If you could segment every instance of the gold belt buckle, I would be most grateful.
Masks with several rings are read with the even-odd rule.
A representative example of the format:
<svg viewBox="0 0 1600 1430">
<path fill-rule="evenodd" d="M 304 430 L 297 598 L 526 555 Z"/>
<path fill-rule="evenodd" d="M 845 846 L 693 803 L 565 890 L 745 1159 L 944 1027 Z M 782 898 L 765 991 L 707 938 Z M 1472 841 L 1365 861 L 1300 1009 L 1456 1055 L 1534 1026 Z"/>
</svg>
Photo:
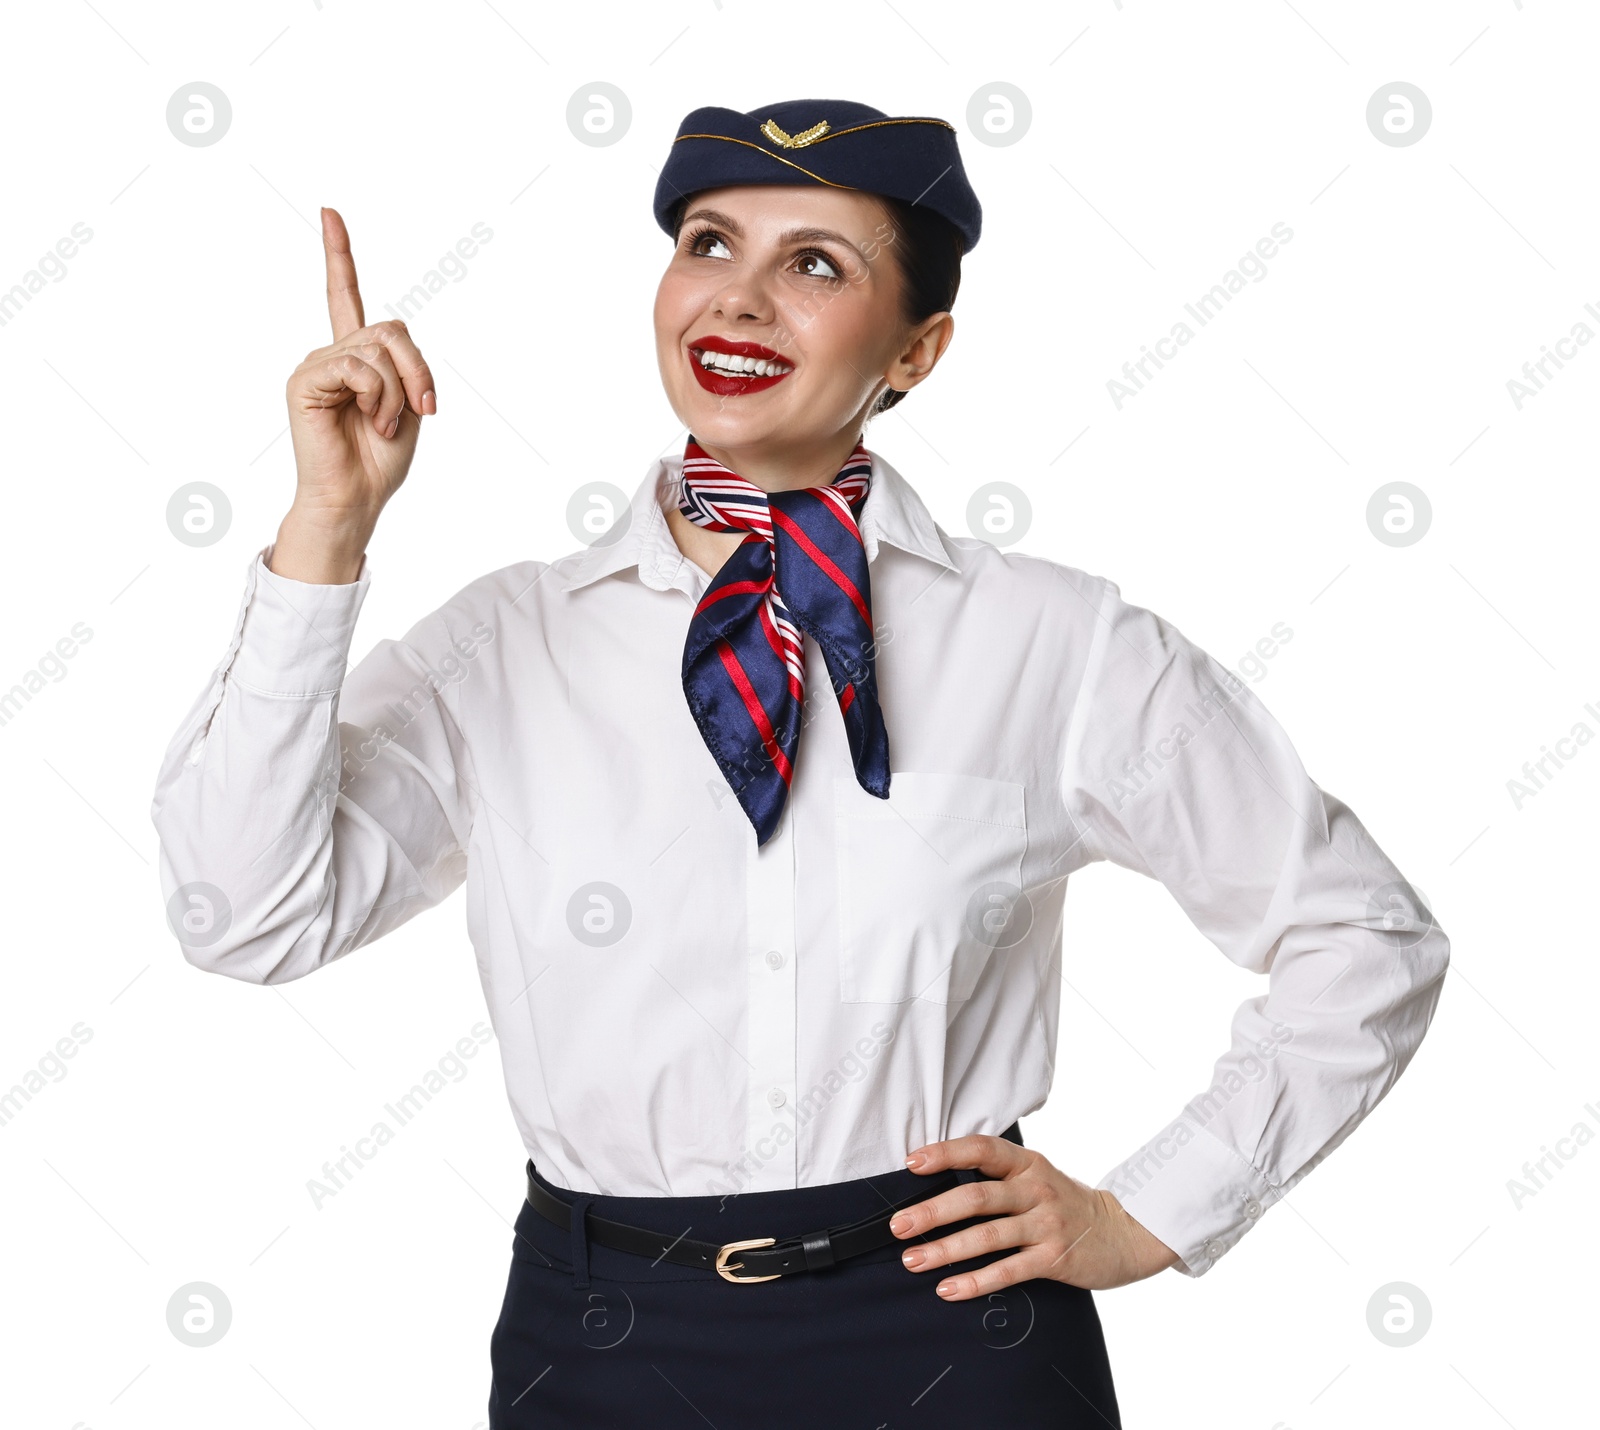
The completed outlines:
<svg viewBox="0 0 1600 1430">
<path fill-rule="evenodd" d="M 734 1274 L 743 1264 L 739 1262 L 728 1263 L 727 1259 L 732 1252 L 754 1248 L 775 1245 L 775 1238 L 768 1238 L 729 1242 L 720 1248 L 715 1264 L 716 1272 L 728 1281 L 740 1284 L 747 1284 L 780 1278 L 782 1273 L 758 1276 L 738 1276 Z"/>
</svg>

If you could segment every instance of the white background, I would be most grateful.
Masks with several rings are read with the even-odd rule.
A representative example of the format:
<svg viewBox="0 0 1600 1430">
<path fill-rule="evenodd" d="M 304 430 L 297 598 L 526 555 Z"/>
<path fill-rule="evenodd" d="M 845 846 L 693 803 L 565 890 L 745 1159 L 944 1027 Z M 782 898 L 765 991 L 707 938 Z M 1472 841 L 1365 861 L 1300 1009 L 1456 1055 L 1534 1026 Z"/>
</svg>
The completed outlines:
<svg viewBox="0 0 1600 1430">
<path fill-rule="evenodd" d="M 1600 756 L 1590 745 L 1517 809 L 1506 782 L 1600 702 L 1592 640 L 1593 395 L 1600 344 L 1579 354 L 1518 410 L 1506 384 L 1600 302 L 1594 195 L 1596 16 L 1578 4 L 1168 3 L 782 5 L 735 0 L 589 6 L 278 3 L 237 6 L 98 4 L 8 8 L 1 116 L 8 138 L 0 291 L 83 222 L 93 237 L 1 332 L 6 507 L 0 688 L 10 688 L 80 621 L 93 637 L 0 732 L 11 940 L 0 1017 L 0 1090 L 82 1023 L 93 1036 L 0 1133 L 6 1255 L 4 1422 L 27 1427 L 480 1427 L 523 1167 L 493 1045 L 320 1211 L 305 1186 L 484 1015 L 458 897 L 314 978 L 268 989 L 198 975 L 165 926 L 148 808 L 161 751 L 225 648 L 249 560 L 274 534 L 294 485 L 282 385 L 305 351 L 328 341 L 317 206 L 337 206 L 349 224 L 370 321 L 481 221 L 494 236 L 411 324 L 437 376 L 440 408 L 369 555 L 373 576 L 352 659 L 496 566 L 573 550 L 564 506 L 583 481 L 634 485 L 682 436 L 655 373 L 649 305 L 670 245 L 649 216 L 656 170 L 688 109 L 834 96 L 954 121 L 985 218 L 955 309 L 958 337 L 935 377 L 868 432 L 954 534 L 981 483 L 1013 481 L 1035 510 L 1022 548 L 1108 576 L 1230 665 L 1281 621 L 1293 630 L 1255 686 L 1320 784 L 1353 807 L 1452 934 L 1454 958 L 1434 1026 L 1411 1068 L 1363 1127 L 1204 1278 L 1169 1273 L 1097 1297 L 1129 1427 L 1540 1426 L 1588 1419 L 1598 1147 L 1587 1143 L 1519 1209 L 1506 1183 L 1580 1121 L 1600 1131 L 1590 820 Z M 1072 888 L 1058 1085 L 1025 1137 L 1089 1182 L 1206 1085 L 1233 1007 L 1265 986 L 1216 954 L 1157 884 L 1102 866 Z M 1294 231 L 1267 271 L 1119 411 L 1106 384 L 1279 221 Z M 211 1348 L 181 1345 L 165 1324 L 168 1297 L 191 1280 L 223 1288 L 234 1324 Z M 194 550 L 167 530 L 169 497 L 196 479 L 220 485 L 234 508 L 225 538 Z M 1369 96 L 1398 79 L 1429 95 L 1433 127 L 1411 147 L 1380 144 L 1364 120 Z M 212 147 L 180 145 L 164 118 L 170 96 L 197 79 L 228 94 L 233 127 Z M 1421 486 L 1433 505 L 1426 537 L 1395 549 L 1368 531 L 1367 500 L 1393 479 Z M 584 146 L 566 127 L 568 98 L 597 79 L 629 96 L 632 127 L 610 147 Z M 1399 1350 L 1368 1330 L 1368 1298 L 1394 1280 L 1420 1287 L 1434 1312 L 1427 1335 Z M 1029 96 L 1032 124 L 1019 143 L 986 146 L 967 128 L 968 101 L 1001 80 Z"/>
</svg>

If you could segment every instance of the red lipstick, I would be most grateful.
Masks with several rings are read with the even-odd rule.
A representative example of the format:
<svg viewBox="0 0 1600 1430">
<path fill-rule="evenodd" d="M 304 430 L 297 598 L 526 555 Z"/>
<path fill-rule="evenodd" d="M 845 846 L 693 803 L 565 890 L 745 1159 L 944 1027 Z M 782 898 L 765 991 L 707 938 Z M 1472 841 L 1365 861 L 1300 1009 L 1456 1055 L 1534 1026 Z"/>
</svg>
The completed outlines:
<svg viewBox="0 0 1600 1430">
<path fill-rule="evenodd" d="M 688 360 L 698 383 L 706 390 L 718 396 L 737 396 L 765 390 L 780 382 L 792 372 L 794 364 L 782 354 L 761 344 L 740 340 L 727 340 L 711 334 L 691 341 L 687 346 Z M 787 371 L 760 375 L 753 373 L 737 374 L 703 366 L 699 354 L 704 351 L 786 364 Z"/>
</svg>

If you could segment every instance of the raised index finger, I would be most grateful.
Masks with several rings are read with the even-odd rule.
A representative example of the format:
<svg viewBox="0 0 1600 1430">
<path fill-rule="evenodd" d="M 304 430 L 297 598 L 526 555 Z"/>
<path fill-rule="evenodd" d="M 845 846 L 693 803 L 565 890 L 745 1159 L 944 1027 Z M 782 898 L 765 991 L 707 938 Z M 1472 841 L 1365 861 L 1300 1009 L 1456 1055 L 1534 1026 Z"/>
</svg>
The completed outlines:
<svg viewBox="0 0 1600 1430">
<path fill-rule="evenodd" d="M 321 213 L 327 277 L 327 298 L 333 337 L 336 343 L 364 326 L 364 313 L 347 229 L 339 213 L 331 208 L 322 208 Z"/>
</svg>

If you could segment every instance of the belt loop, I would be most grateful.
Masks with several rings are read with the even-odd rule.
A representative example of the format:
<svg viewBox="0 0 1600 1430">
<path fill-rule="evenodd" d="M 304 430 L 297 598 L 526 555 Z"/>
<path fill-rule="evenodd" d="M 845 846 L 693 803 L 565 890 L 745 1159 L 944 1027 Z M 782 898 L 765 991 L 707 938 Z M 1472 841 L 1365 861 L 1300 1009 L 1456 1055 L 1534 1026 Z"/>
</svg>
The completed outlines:
<svg viewBox="0 0 1600 1430">
<path fill-rule="evenodd" d="M 594 1199 L 590 1194 L 576 1194 L 570 1205 L 571 1259 L 574 1277 L 573 1284 L 575 1289 L 588 1289 L 590 1285 L 589 1274 L 589 1254 L 586 1218 L 589 1207 Z"/>
</svg>

